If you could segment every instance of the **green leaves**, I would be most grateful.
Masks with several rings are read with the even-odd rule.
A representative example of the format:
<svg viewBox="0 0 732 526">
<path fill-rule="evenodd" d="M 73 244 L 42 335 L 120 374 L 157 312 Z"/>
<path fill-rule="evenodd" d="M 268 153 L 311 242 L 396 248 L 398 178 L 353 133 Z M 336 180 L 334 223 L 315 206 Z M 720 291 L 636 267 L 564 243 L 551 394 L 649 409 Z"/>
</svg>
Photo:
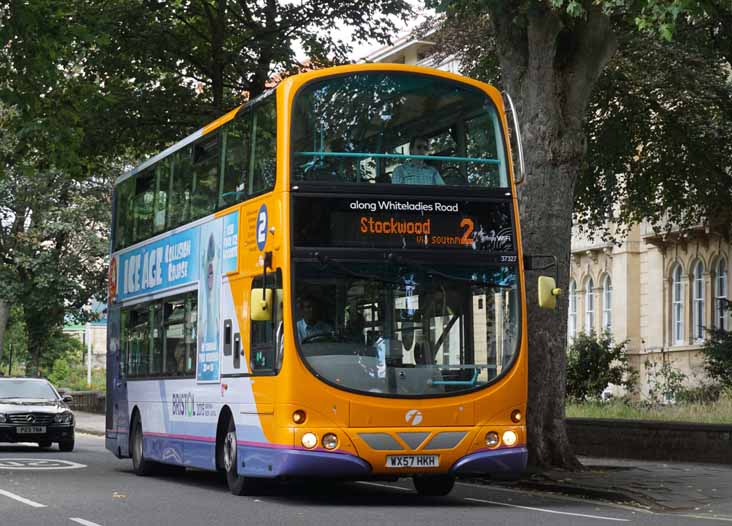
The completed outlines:
<svg viewBox="0 0 732 526">
<path fill-rule="evenodd" d="M 637 380 L 636 375 L 629 365 L 625 349 L 627 342 L 615 345 L 610 334 L 606 333 L 600 335 L 579 333 L 568 350 L 567 365 L 567 396 L 577 401 L 599 400 L 606 387 L 611 384 L 630 390 L 634 389 Z"/>
<path fill-rule="evenodd" d="M 703 351 L 705 359 L 704 367 L 710 377 L 727 389 L 732 391 L 732 332 L 721 329 L 713 329 L 708 332 L 708 338 L 704 341 Z"/>
</svg>

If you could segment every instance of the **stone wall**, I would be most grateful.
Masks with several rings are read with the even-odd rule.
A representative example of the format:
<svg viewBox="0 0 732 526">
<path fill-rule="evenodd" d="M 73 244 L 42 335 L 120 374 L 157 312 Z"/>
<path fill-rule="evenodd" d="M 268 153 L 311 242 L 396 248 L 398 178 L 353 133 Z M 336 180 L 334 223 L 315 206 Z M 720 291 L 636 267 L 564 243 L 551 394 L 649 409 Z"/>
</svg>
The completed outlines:
<svg viewBox="0 0 732 526">
<path fill-rule="evenodd" d="M 569 418 L 567 422 L 568 435 L 577 455 L 588 456 L 669 461 L 702 462 L 732 464 L 732 424 L 705 424 L 623 420 L 617 419 L 591 419 Z"/>
</svg>

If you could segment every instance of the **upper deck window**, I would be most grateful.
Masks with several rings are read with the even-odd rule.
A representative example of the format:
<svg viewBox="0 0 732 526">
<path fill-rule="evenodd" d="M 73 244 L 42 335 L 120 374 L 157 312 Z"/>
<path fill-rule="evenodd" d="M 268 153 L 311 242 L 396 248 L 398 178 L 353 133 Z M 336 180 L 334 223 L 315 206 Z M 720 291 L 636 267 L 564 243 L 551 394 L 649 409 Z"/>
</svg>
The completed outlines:
<svg viewBox="0 0 732 526">
<path fill-rule="evenodd" d="M 203 217 L 216 211 L 274 189 L 276 174 L 276 130 L 277 118 L 275 97 L 268 96 L 239 111 L 235 118 L 213 131 L 186 143 L 121 181 L 115 189 L 114 250 L 118 250 Z"/>
<path fill-rule="evenodd" d="M 371 183 L 468 186 L 477 187 L 508 187 L 508 178 L 502 129 L 496 108 L 488 95 L 474 87 L 447 79 L 420 74 L 400 72 L 366 72 L 328 78 L 308 84 L 300 90 L 294 102 L 292 135 L 293 153 L 293 181 L 316 181 L 350 183 Z"/>
</svg>

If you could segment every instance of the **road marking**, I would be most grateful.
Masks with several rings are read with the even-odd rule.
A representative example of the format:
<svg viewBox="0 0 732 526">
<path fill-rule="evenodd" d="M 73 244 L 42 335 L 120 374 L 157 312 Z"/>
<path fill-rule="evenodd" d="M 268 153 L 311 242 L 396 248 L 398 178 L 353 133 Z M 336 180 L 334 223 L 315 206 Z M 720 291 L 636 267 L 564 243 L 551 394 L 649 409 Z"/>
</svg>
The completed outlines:
<svg viewBox="0 0 732 526">
<path fill-rule="evenodd" d="M 541 508 L 516 505 L 501 502 L 470 498 L 465 498 L 465 500 L 469 501 L 489 504 L 514 508 L 563 515 L 580 517 L 621 522 L 629 522 L 629 519 L 617 518 L 577 513 L 565 512 Z"/>
<path fill-rule="evenodd" d="M 501 487 L 493 484 L 481 484 L 457 481 L 455 486 L 463 486 L 483 489 L 492 492 L 500 492 L 512 494 L 527 495 L 534 496 L 546 499 L 557 500 L 577 503 L 588 504 L 612 508 L 620 509 L 634 513 L 643 513 L 651 515 L 657 514 L 646 508 L 639 507 L 639 504 L 635 506 L 616 503 L 616 502 L 579 497 L 574 497 L 557 493 L 538 490 L 526 489 L 517 489 Z"/>
<path fill-rule="evenodd" d="M 84 526 L 102 526 L 98 524 L 81 518 L 70 518 L 70 520 L 75 522 Z"/>
<path fill-rule="evenodd" d="M 404 491 L 413 491 L 409 488 L 406 488 L 398 486 L 394 486 L 390 485 L 371 482 L 361 481 L 357 481 L 358 484 L 368 485 L 373 486 L 392 489 L 396 489 Z"/>
<path fill-rule="evenodd" d="M 57 459 L 51 459 L 47 458 L 43 459 L 15 458 L 4 458 L 0 460 L 0 469 L 11 470 L 65 470 L 86 468 L 86 465 L 70 461 Z"/>
<path fill-rule="evenodd" d="M 0 495 L 3 495 L 7 497 L 18 501 L 26 504 L 32 507 L 39 508 L 47 507 L 47 506 L 25 498 L 5 490 L 0 489 Z"/>
</svg>

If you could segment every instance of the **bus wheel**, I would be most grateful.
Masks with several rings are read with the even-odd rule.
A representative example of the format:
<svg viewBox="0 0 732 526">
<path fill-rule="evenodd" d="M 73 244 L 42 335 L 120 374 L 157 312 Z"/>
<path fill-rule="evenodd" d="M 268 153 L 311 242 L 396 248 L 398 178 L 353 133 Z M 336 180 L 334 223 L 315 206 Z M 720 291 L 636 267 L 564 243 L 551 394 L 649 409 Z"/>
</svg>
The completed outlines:
<svg viewBox="0 0 732 526">
<path fill-rule="evenodd" d="M 133 469 L 136 474 L 140 476 L 146 476 L 152 474 L 154 470 L 153 463 L 144 457 L 143 440 L 143 431 L 140 417 L 138 416 L 134 418 L 132 430 L 131 449 L 133 465 Z"/>
<path fill-rule="evenodd" d="M 434 476 L 418 475 L 413 477 L 413 483 L 418 494 L 422 496 L 445 496 L 450 493 L 454 486 L 455 482 L 455 477 L 446 475 Z"/>
<path fill-rule="evenodd" d="M 238 458 L 237 457 L 237 441 L 235 424 L 233 418 L 229 418 L 227 432 L 224 438 L 223 447 L 223 462 L 226 475 L 227 484 L 232 494 L 239 496 L 244 495 L 247 490 L 247 481 L 245 477 L 238 474 L 237 467 Z"/>
</svg>

